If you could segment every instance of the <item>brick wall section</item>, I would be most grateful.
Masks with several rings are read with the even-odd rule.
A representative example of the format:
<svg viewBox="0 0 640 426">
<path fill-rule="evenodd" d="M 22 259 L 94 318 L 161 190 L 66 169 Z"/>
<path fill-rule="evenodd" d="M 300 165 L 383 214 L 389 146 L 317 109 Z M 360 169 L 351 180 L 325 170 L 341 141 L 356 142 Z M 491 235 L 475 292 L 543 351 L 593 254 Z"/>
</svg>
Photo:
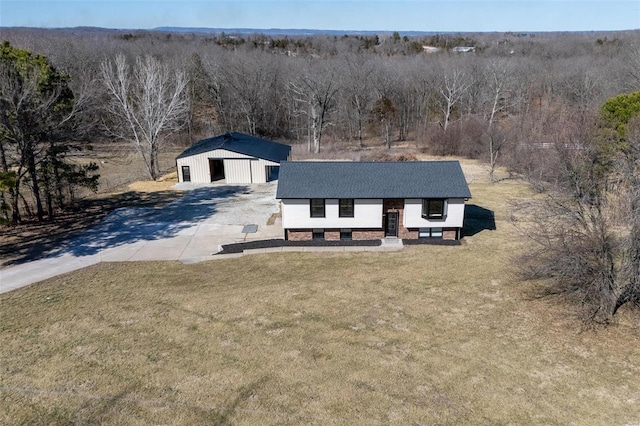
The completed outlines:
<svg viewBox="0 0 640 426">
<path fill-rule="evenodd" d="M 336 241 L 340 240 L 340 230 L 332 229 L 325 229 L 324 232 L 324 239 L 328 241 Z"/>
<path fill-rule="evenodd" d="M 371 240 L 382 239 L 384 238 L 384 234 L 383 230 L 377 229 L 352 229 L 352 240 Z M 312 231 L 309 229 L 287 229 L 288 240 L 293 241 L 307 241 L 312 240 Z M 340 240 L 340 229 L 325 229 L 325 240 Z"/>
<path fill-rule="evenodd" d="M 377 229 L 352 229 L 352 240 L 373 240 L 385 238 L 383 230 Z M 307 229 L 287 229 L 288 236 L 288 240 L 293 241 L 307 241 L 312 240 L 312 231 Z M 399 238 L 406 239 L 418 239 L 418 229 L 407 229 L 403 227 L 399 229 Z M 331 241 L 340 239 L 340 231 L 333 229 L 325 229 L 325 239 Z M 448 240 L 455 240 L 457 231 L 456 228 L 445 228 L 443 231 L 443 239 Z"/>
<path fill-rule="evenodd" d="M 418 229 L 408 229 L 403 227 L 399 229 L 399 238 L 404 239 L 418 239 L 419 237 L 419 233 Z"/>
<path fill-rule="evenodd" d="M 305 230 L 303 229 L 301 230 L 290 229 L 286 231 L 288 240 L 293 241 L 305 241 L 312 240 L 312 231 L 310 230 Z"/>
<path fill-rule="evenodd" d="M 446 228 L 444 229 L 443 230 L 443 239 L 448 240 L 455 240 L 456 238 L 456 228 Z"/>
<path fill-rule="evenodd" d="M 352 240 L 369 240 L 384 239 L 384 231 L 377 229 L 352 229 Z"/>
</svg>

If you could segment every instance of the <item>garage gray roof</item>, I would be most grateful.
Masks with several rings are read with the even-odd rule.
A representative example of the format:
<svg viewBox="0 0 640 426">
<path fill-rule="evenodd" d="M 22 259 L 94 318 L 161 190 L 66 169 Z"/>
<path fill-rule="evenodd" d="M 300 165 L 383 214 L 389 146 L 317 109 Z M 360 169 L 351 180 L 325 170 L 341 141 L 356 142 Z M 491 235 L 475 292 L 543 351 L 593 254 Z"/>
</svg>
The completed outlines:
<svg viewBox="0 0 640 426">
<path fill-rule="evenodd" d="M 379 162 L 282 162 L 280 166 L 278 185 L 276 197 L 280 199 L 307 198 L 470 198 L 471 194 L 458 161 Z"/>
<path fill-rule="evenodd" d="M 179 155 L 177 159 L 200 154 L 217 149 L 223 149 L 257 158 L 265 159 L 276 162 L 284 161 L 288 158 L 291 148 L 289 145 L 281 144 L 268 140 L 236 132 L 231 132 L 219 136 L 200 140 Z"/>
</svg>

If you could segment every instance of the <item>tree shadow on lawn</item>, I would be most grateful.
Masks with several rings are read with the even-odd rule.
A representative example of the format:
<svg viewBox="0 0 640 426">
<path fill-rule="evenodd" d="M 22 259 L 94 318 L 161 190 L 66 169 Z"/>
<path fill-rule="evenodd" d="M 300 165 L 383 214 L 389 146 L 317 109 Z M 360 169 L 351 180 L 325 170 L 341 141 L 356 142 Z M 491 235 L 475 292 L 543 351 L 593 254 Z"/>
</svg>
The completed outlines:
<svg viewBox="0 0 640 426">
<path fill-rule="evenodd" d="M 473 236 L 485 230 L 496 230 L 495 216 L 493 211 L 474 204 L 469 204 L 465 206 L 465 215 L 463 227 L 463 236 Z"/>
<path fill-rule="evenodd" d="M 14 234 L 8 243 L 0 243 L 0 258 L 8 259 L 3 265 L 14 265 L 48 257 L 58 256 L 69 253 L 78 256 L 94 255 L 102 250 L 140 241 L 149 241 L 176 236 L 179 232 L 214 214 L 220 201 L 247 192 L 248 188 L 244 186 L 201 187 L 188 192 L 166 191 L 151 193 L 130 192 L 109 198 L 90 200 L 83 203 L 81 211 L 67 214 L 58 218 L 52 222 L 37 222 L 23 226 L 23 230 L 14 230 Z M 21 233 L 26 235 L 23 239 Z"/>
</svg>

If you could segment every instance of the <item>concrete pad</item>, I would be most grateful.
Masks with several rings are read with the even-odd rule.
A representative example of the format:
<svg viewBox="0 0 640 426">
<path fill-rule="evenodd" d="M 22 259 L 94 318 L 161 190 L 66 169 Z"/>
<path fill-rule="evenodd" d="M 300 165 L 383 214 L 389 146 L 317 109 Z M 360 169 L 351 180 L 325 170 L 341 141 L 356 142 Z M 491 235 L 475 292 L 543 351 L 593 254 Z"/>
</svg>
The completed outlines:
<svg viewBox="0 0 640 426">
<path fill-rule="evenodd" d="M 219 237 L 228 237 L 244 239 L 246 235 L 241 233 L 241 227 L 239 226 L 227 226 L 221 228 L 215 232 L 215 235 Z"/>
<path fill-rule="evenodd" d="M 179 236 L 191 236 L 195 235 L 198 231 L 200 227 L 201 226 L 190 226 L 188 227 L 177 231 L 176 235 Z"/>
<path fill-rule="evenodd" d="M 266 247 L 268 248 L 264 248 L 264 253 L 273 253 L 282 252 L 283 247 Z"/>
<path fill-rule="evenodd" d="M 197 228 L 196 233 L 199 234 L 214 234 L 224 227 L 223 225 L 214 223 L 201 223 Z"/>
<path fill-rule="evenodd" d="M 154 244 L 150 244 L 143 247 L 127 260 L 131 261 L 143 261 L 166 260 L 178 260 L 189 241 L 185 241 L 182 245 L 169 244 L 171 245 Z"/>
<path fill-rule="evenodd" d="M 248 254 L 246 255 L 253 254 L 263 254 L 268 253 L 266 248 L 258 248 L 254 249 L 251 249 L 243 250 L 243 254 Z"/>
<path fill-rule="evenodd" d="M 344 247 L 342 246 L 308 246 L 310 247 L 305 247 L 305 251 L 314 252 L 337 252 L 344 251 Z"/>
<path fill-rule="evenodd" d="M 194 264 L 199 263 L 210 260 L 214 260 L 212 255 L 204 257 L 186 258 L 182 258 L 178 261 L 183 264 Z"/>
<path fill-rule="evenodd" d="M 65 255 L 59 257 L 42 259 L 13 267 L 0 270 L 0 293 L 4 293 L 30 284 L 34 282 L 41 281 L 99 263 L 100 261 L 99 256 L 87 256 L 77 257 Z"/>
<path fill-rule="evenodd" d="M 367 246 L 345 246 L 344 249 L 345 252 L 361 252 L 366 251 L 363 249 Z"/>
<path fill-rule="evenodd" d="M 231 254 L 227 254 L 215 255 L 211 256 L 210 260 L 221 260 L 238 258 L 243 256 L 243 253 L 229 253 Z"/>
<path fill-rule="evenodd" d="M 223 259 L 241 256 L 231 255 L 212 256 L 218 249 L 218 245 L 257 239 L 283 238 L 281 221 L 276 225 L 265 225 L 271 215 L 279 211 L 279 201 L 275 199 L 276 182 L 267 184 L 255 185 L 201 185 L 189 187 L 184 196 L 160 208 L 123 208 L 115 210 L 105 217 L 102 222 L 76 238 L 67 242 L 51 257 L 0 270 L 0 292 L 4 292 L 104 261 L 179 260 L 190 263 L 211 259 Z M 242 234 L 242 227 L 247 224 L 257 224 L 258 228 L 256 234 Z"/>
<path fill-rule="evenodd" d="M 188 244 L 179 255 L 179 259 L 195 257 L 208 256 L 215 252 L 219 251 L 218 247 L 219 245 L 216 239 L 210 237 L 202 236 L 195 236 L 191 238 Z"/>
<path fill-rule="evenodd" d="M 130 245 L 126 246 L 120 247 L 105 250 L 99 253 L 100 260 L 104 262 L 114 262 L 129 261 L 140 249 L 143 245 Z"/>
</svg>

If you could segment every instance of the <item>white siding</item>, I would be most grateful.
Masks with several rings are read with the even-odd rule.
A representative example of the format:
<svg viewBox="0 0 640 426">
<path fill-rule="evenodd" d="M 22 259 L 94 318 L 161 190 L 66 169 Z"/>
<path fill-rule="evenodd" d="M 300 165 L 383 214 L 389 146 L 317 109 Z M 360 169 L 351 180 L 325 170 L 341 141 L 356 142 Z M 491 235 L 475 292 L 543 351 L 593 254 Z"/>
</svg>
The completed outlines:
<svg viewBox="0 0 640 426">
<path fill-rule="evenodd" d="M 190 168 L 191 182 L 206 183 L 211 182 L 209 167 L 209 152 L 188 157 L 177 159 L 177 167 L 179 175 L 179 181 L 183 183 L 182 166 L 189 166 Z"/>
<path fill-rule="evenodd" d="M 382 199 L 358 199 L 354 200 L 354 218 L 342 218 L 338 216 L 339 210 L 338 203 L 338 199 L 325 199 L 325 218 L 310 218 L 310 203 L 309 199 L 282 199 L 282 218 L 283 228 L 288 229 L 321 228 L 349 228 L 353 229 L 364 228 L 383 228 L 382 215 L 383 206 Z"/>
<path fill-rule="evenodd" d="M 252 182 L 251 169 L 251 160 L 239 159 L 224 159 L 224 168 L 226 183 L 229 184 L 250 183 Z"/>
<path fill-rule="evenodd" d="M 262 183 L 266 182 L 266 166 L 278 166 L 280 163 L 262 159 L 258 159 L 245 155 L 221 149 L 215 150 L 179 159 L 177 161 L 177 165 L 179 181 L 183 182 L 182 170 L 182 166 L 190 166 L 191 182 L 203 183 L 207 183 L 211 182 L 209 163 L 209 159 L 224 159 L 224 166 L 226 183 L 235 184 L 258 183 Z"/>
<path fill-rule="evenodd" d="M 222 149 L 217 149 L 212 151 L 205 153 L 208 157 L 208 158 L 223 159 L 231 158 L 236 159 L 253 159 L 255 158 L 244 154 L 234 152 Z"/>
<path fill-rule="evenodd" d="M 464 199 L 448 199 L 447 215 L 446 220 L 429 220 L 422 218 L 422 199 L 406 199 L 405 204 L 403 225 L 407 228 L 418 228 L 441 227 L 445 228 L 452 227 L 462 227 L 464 216 Z"/>
<path fill-rule="evenodd" d="M 253 183 L 265 183 L 267 178 L 266 171 L 266 166 L 279 166 L 279 163 L 267 160 L 262 159 L 258 159 L 254 161 L 251 161 L 251 174 L 253 179 Z"/>
</svg>

